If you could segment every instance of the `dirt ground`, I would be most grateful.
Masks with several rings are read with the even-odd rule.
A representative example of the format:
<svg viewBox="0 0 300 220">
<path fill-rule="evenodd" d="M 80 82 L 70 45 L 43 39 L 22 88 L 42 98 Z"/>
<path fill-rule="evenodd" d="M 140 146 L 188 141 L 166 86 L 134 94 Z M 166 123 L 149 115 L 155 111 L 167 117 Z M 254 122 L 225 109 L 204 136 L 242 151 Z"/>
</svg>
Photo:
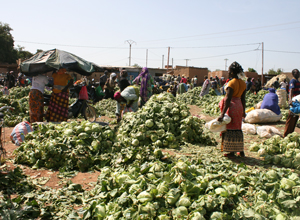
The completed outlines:
<svg viewBox="0 0 300 220">
<path fill-rule="evenodd" d="M 26 166 L 19 165 L 23 170 L 25 174 L 29 176 L 33 179 L 39 180 L 42 185 L 47 186 L 53 188 L 58 188 L 66 183 L 66 178 L 59 178 L 59 171 L 54 171 L 43 169 L 34 170 Z M 13 152 L 18 146 L 12 143 L 10 139 L 10 135 L 13 129 L 14 128 L 4 128 L 3 132 L 4 140 L 4 147 L 7 153 L 5 162 L 0 169 L 2 170 L 3 168 L 11 170 L 16 166 L 13 162 L 14 157 Z M 241 158 L 234 159 L 237 163 L 242 162 L 248 165 L 255 165 L 258 163 L 259 159 L 255 153 L 249 152 L 248 148 L 252 142 L 261 142 L 265 140 L 257 135 L 251 135 L 245 134 L 244 136 L 245 150 L 246 158 L 241 159 Z M 99 173 L 98 171 L 84 173 L 80 172 L 76 172 L 75 175 L 69 178 L 73 183 L 82 184 L 83 188 L 88 190 L 92 188 L 94 183 L 96 183 Z M 190 106 L 191 115 L 196 116 L 207 121 L 209 121 L 215 118 L 207 115 L 201 114 L 201 109 L 196 106 Z M 281 121 L 277 123 L 267 124 L 275 127 L 282 133 L 283 133 L 285 122 Z M 101 116 L 103 117 L 97 119 L 97 122 L 103 122 L 108 123 L 115 119 L 112 119 L 106 116 Z M 164 151 L 174 155 L 174 151 L 164 150 Z M 300 128 L 296 127 L 295 131 L 300 133 Z"/>
</svg>

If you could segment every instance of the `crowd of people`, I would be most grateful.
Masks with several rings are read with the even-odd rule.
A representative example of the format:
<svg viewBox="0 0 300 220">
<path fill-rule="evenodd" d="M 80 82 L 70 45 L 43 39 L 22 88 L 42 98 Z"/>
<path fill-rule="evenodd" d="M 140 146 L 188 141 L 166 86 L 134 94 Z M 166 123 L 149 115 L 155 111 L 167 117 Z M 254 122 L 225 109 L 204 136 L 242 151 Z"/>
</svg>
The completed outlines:
<svg viewBox="0 0 300 220">
<path fill-rule="evenodd" d="M 231 118 L 231 122 L 226 125 L 226 131 L 222 132 L 221 151 L 229 152 L 224 156 L 233 157 L 236 153 L 244 158 L 244 145 L 242 127 L 242 121 L 245 116 L 245 99 L 248 91 L 256 93 L 262 89 L 266 89 L 270 92 L 265 95 L 260 108 L 263 109 L 268 109 L 279 115 L 281 112 L 278 103 L 278 97 L 276 93 L 276 89 L 282 89 L 287 92 L 289 105 L 292 105 L 292 98 L 300 94 L 299 70 L 295 68 L 292 72 L 293 78 L 289 83 L 285 80 L 279 83 L 279 78 L 272 84 L 272 88 L 267 89 L 263 87 L 260 79 L 248 78 L 246 81 L 241 78 L 243 76 L 243 68 L 239 63 L 235 62 L 228 67 L 229 78 L 225 79 L 224 77 L 218 78 L 218 76 L 212 77 L 205 76 L 200 96 L 206 96 L 212 88 L 218 95 L 225 95 L 219 104 L 221 114 L 217 120 L 222 121 L 226 113 Z M 110 73 L 107 71 L 101 76 L 96 90 L 101 91 L 101 96 L 105 99 L 112 99 L 116 100 L 116 111 L 117 121 L 120 121 L 124 113 L 129 112 L 135 112 L 149 100 L 156 88 L 168 87 L 166 91 L 174 95 L 184 93 L 193 88 L 198 86 L 198 80 L 197 76 L 191 78 L 183 76 L 168 75 L 158 78 L 153 78 L 149 72 L 148 68 L 144 67 L 135 79 L 128 79 L 128 73 L 124 68 L 120 72 L 120 77 L 115 73 Z M 30 122 L 42 122 L 44 117 L 50 122 L 56 122 L 67 121 L 68 117 L 69 97 L 69 89 L 74 83 L 73 77 L 68 73 L 66 69 L 62 68 L 52 74 L 53 79 L 52 92 L 48 109 L 44 115 L 44 108 L 43 95 L 45 87 L 49 82 L 48 78 L 42 74 L 32 77 L 32 85 L 29 96 L 30 116 Z M 20 73 L 16 80 L 12 71 L 7 74 L 5 85 L 9 88 L 16 86 L 26 86 L 30 82 Z M 297 123 L 299 116 L 290 111 L 285 126 L 284 137 L 293 132 Z"/>
</svg>

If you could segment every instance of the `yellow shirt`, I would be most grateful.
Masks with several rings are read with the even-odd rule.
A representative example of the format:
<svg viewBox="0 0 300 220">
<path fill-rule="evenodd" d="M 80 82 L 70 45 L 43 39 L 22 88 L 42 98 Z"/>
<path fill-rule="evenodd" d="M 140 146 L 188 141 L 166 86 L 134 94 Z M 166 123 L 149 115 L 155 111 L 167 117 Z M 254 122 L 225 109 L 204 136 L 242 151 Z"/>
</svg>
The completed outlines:
<svg viewBox="0 0 300 220">
<path fill-rule="evenodd" d="M 67 82 L 73 78 L 68 74 L 61 74 L 55 73 L 51 76 L 53 77 L 53 81 L 54 85 L 53 90 L 54 93 L 59 93 L 63 90 L 61 89 L 55 88 L 56 85 L 60 87 L 60 86 L 64 87 L 69 83 Z"/>
<path fill-rule="evenodd" d="M 246 84 L 243 80 L 234 78 L 235 79 L 230 80 L 228 83 L 227 87 L 229 87 L 233 89 L 233 97 L 235 97 L 240 98 L 245 90 L 246 90 Z"/>
</svg>

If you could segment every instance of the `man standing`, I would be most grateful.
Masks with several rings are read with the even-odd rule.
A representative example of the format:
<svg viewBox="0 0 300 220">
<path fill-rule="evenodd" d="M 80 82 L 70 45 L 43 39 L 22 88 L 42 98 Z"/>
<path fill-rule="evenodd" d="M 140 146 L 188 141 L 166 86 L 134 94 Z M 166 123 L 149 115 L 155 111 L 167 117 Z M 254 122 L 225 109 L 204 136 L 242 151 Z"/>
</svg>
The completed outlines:
<svg viewBox="0 0 300 220">
<path fill-rule="evenodd" d="M 8 89 L 9 89 L 15 86 L 15 78 L 13 74 L 13 71 L 10 71 L 7 75 L 7 83 Z"/>
<path fill-rule="evenodd" d="M 197 76 L 194 76 L 193 81 L 194 87 L 198 86 L 197 85 L 197 80 L 198 82 Z"/>
<path fill-rule="evenodd" d="M 102 88 L 103 90 L 103 87 L 105 84 L 108 78 L 108 74 L 109 75 L 107 70 L 105 70 L 104 73 L 105 74 L 100 77 L 100 85 Z"/>
<path fill-rule="evenodd" d="M 181 81 L 181 78 L 179 74 L 177 77 L 177 79 L 178 85 Z"/>
<path fill-rule="evenodd" d="M 276 89 L 278 89 L 280 86 L 279 82 L 279 78 L 275 79 L 277 80 L 271 85 Z"/>
</svg>

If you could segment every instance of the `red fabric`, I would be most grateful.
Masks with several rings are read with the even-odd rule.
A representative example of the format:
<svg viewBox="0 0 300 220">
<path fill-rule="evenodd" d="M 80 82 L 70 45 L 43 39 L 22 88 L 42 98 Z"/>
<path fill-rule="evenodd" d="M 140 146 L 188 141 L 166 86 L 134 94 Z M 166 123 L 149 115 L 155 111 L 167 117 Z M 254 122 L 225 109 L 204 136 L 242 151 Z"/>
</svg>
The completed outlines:
<svg viewBox="0 0 300 220">
<path fill-rule="evenodd" d="M 80 91 L 79 95 L 79 99 L 88 100 L 88 94 L 86 86 L 83 86 Z"/>
<path fill-rule="evenodd" d="M 231 121 L 230 123 L 226 125 L 226 129 L 229 130 L 241 130 L 242 128 L 243 107 L 243 106 L 240 98 L 232 97 L 230 105 L 226 113 L 231 119 Z M 222 113 L 222 111 L 225 106 L 225 96 L 219 103 L 219 107 L 221 111 Z"/>
<path fill-rule="evenodd" d="M 184 83 L 187 84 L 187 79 L 186 78 L 182 78 L 180 82 L 180 83 Z"/>
</svg>

